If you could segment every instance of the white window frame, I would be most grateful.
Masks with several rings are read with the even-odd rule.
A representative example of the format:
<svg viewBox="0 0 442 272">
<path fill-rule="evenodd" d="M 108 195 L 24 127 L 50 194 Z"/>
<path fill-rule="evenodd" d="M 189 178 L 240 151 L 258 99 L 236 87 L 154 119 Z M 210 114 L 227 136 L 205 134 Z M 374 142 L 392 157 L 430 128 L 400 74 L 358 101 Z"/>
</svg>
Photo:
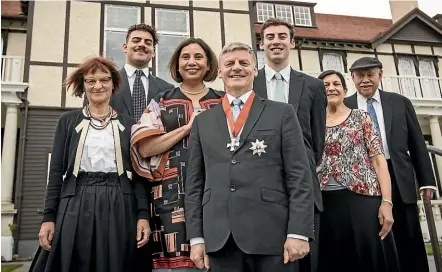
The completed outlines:
<svg viewBox="0 0 442 272">
<path fill-rule="evenodd" d="M 275 18 L 275 11 L 274 4 L 268 3 L 262 3 L 258 2 L 256 7 L 257 17 L 258 22 L 262 23 L 266 21 L 266 20 L 270 18 Z M 265 12 L 266 10 L 266 15 L 259 15 L 260 8 L 263 8 L 265 5 L 266 7 Z M 271 7 L 271 15 L 268 14 L 269 9 L 266 8 Z M 262 18 L 266 16 L 269 16 L 269 17 L 266 19 Z"/>
<path fill-rule="evenodd" d="M 275 9 L 275 14 L 276 18 L 277 18 L 288 21 L 289 23 L 293 25 L 294 21 L 293 14 L 293 10 L 291 6 L 287 5 L 275 4 L 274 11 Z M 288 12 L 290 13 L 290 17 L 289 18 L 280 16 L 278 16 L 278 7 L 280 7 L 284 9 L 285 10 L 279 12 L 282 13 Z"/>
<path fill-rule="evenodd" d="M 106 44 L 107 38 L 107 34 L 110 32 L 115 32 L 126 33 L 128 29 L 127 28 L 123 28 L 107 27 L 107 23 L 108 17 L 107 19 L 108 10 L 110 7 L 115 8 L 115 7 L 119 8 L 123 7 L 124 8 L 132 8 L 137 10 L 137 24 L 141 23 L 141 8 L 136 6 L 128 6 L 114 5 L 106 4 L 105 7 L 104 18 L 104 22 L 103 29 L 104 27 L 103 46 L 103 55 L 108 57 L 107 52 Z M 122 46 L 124 42 L 126 41 L 122 41 Z"/>
<path fill-rule="evenodd" d="M 310 7 L 302 6 L 294 6 L 293 8 L 293 12 L 294 22 L 295 26 L 312 26 L 313 24 L 312 20 L 311 11 Z M 300 23 L 298 23 L 296 22 L 297 18 L 299 19 Z M 296 9 L 300 9 L 298 13 Z M 305 15 L 303 18 L 302 15 Z M 298 18 L 297 16 L 298 14 Z"/>
<path fill-rule="evenodd" d="M 190 38 L 190 22 L 189 11 L 187 10 L 181 10 L 162 8 L 160 9 L 155 9 L 155 18 L 159 17 L 158 16 L 158 11 L 171 11 L 175 12 L 178 11 L 183 13 L 186 14 L 187 27 L 185 32 L 173 31 L 165 30 L 161 30 L 157 28 L 157 33 L 159 37 L 160 43 L 156 45 L 155 70 L 155 75 L 159 76 L 158 75 L 158 69 L 159 67 L 158 62 L 160 61 L 158 55 L 159 57 L 160 48 L 159 46 L 161 42 L 161 36 L 172 36 L 179 37 Z M 167 63 L 171 60 L 163 60 L 161 61 L 166 61 Z"/>
</svg>

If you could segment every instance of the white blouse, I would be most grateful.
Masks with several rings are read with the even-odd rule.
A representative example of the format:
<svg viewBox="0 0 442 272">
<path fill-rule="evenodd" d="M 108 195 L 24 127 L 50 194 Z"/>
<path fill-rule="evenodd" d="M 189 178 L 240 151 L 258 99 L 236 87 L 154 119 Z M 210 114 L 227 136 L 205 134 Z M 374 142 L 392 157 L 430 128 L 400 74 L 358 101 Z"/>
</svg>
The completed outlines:
<svg viewBox="0 0 442 272">
<path fill-rule="evenodd" d="M 89 126 L 87 135 L 85 141 L 80 166 L 80 171 L 91 172 L 102 172 L 106 173 L 113 172 L 117 172 L 115 152 L 114 136 L 111 123 L 107 127 L 101 130 L 97 130 L 91 126 Z M 98 123 L 98 121 L 91 119 L 91 123 L 92 122 Z"/>
</svg>

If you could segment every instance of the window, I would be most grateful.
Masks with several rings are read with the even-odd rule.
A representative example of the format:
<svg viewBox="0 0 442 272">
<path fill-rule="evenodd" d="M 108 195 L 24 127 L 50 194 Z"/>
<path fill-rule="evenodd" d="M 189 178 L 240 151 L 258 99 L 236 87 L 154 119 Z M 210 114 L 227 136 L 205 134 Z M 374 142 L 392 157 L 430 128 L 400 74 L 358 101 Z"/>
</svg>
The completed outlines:
<svg viewBox="0 0 442 272">
<path fill-rule="evenodd" d="M 341 54 L 335 53 L 324 53 L 322 57 L 322 63 L 323 71 L 330 70 L 334 70 L 343 73 L 345 73 L 344 66 L 343 58 Z"/>
<path fill-rule="evenodd" d="M 291 24 L 293 24 L 293 16 L 291 6 L 283 5 L 275 5 L 276 17 L 277 18 L 284 20 Z"/>
<path fill-rule="evenodd" d="M 421 85 L 424 99 L 425 98 L 441 98 L 441 93 L 440 93 L 438 81 L 434 63 L 432 60 L 428 59 L 419 59 L 419 72 L 421 79 Z"/>
<path fill-rule="evenodd" d="M 137 24 L 141 22 L 141 11 L 139 7 L 109 5 L 105 5 L 104 28 L 104 50 L 103 54 L 108 57 L 112 58 L 118 67 L 121 68 L 124 66 L 125 60 L 125 56 L 122 50 L 122 46 L 125 42 L 127 30 L 131 25 Z"/>
<path fill-rule="evenodd" d="M 294 9 L 295 25 L 300 26 L 312 26 L 311 16 L 309 7 L 295 6 Z"/>
<path fill-rule="evenodd" d="M 413 59 L 408 57 L 398 57 L 398 68 L 400 77 L 399 82 L 400 93 L 408 97 L 422 97 L 420 87 L 419 80 L 416 75 L 416 70 L 414 64 Z"/>
<path fill-rule="evenodd" d="M 159 43 L 156 50 L 156 75 L 170 83 L 177 85 L 177 83 L 171 78 L 168 67 L 169 62 L 172 55 L 175 50 L 181 42 L 190 37 L 189 15 L 188 11 L 180 10 L 156 9 L 155 11 L 156 27 L 159 38 Z"/>
<path fill-rule="evenodd" d="M 260 50 L 259 49 L 256 53 L 257 59 L 257 68 L 259 69 L 263 68 L 266 62 L 265 59 L 264 51 Z"/>
<path fill-rule="evenodd" d="M 264 22 L 269 19 L 272 18 L 274 18 L 274 6 L 273 4 L 263 3 L 257 3 L 257 16 L 258 22 Z"/>
</svg>

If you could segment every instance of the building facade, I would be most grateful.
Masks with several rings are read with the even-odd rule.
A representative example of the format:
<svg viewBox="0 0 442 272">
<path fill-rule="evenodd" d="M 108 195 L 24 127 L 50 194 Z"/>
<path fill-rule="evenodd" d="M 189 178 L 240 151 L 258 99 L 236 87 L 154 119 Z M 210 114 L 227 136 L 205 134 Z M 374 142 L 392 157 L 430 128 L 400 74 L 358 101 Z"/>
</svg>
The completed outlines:
<svg viewBox="0 0 442 272">
<path fill-rule="evenodd" d="M 14 8 L 21 7 L 9 19 L 10 23 L 4 24 L 4 1 L 2 1 L 2 42 L 3 46 L 2 69 L 2 251 L 13 242 L 13 249 L 22 257 L 32 256 L 38 244 L 38 233 L 41 220 L 54 130 L 59 116 L 64 112 L 82 106 L 82 99 L 74 97 L 62 87 L 62 81 L 85 57 L 102 54 L 112 57 L 120 68 L 124 63 L 124 54 L 122 50 L 127 28 L 131 25 L 142 22 L 153 25 L 159 33 L 159 43 L 156 49 L 156 56 L 151 63 L 151 73 L 173 83 L 167 69 L 169 59 L 177 45 L 189 36 L 203 38 L 217 54 L 225 44 L 234 41 L 245 42 L 255 49 L 258 59 L 258 67 L 264 66 L 264 54 L 259 48 L 259 32 L 261 23 L 271 17 L 283 18 L 296 26 L 296 46 L 290 55 L 290 64 L 295 69 L 316 76 L 323 70 L 334 69 L 343 72 L 352 87 L 348 69 L 355 60 L 363 56 L 375 56 L 384 63 L 384 77 L 382 86 L 385 91 L 398 92 L 410 98 L 414 104 L 423 131 L 429 143 L 442 148 L 442 138 L 439 118 L 442 114 L 442 81 L 438 73 L 442 68 L 442 25 L 418 9 L 416 1 L 391 1 L 393 20 L 322 14 L 314 13 L 314 3 L 291 1 L 215 1 L 184 0 L 178 1 L 142 0 L 120 1 L 29 1 L 27 6 L 17 0 Z M 442 172 L 442 160 L 434 159 L 437 180 Z M 222 90 L 221 81 L 217 80 L 209 86 Z M 349 91 L 349 96 L 355 91 L 353 87 Z M 20 31 L 15 32 L 18 23 Z"/>
</svg>

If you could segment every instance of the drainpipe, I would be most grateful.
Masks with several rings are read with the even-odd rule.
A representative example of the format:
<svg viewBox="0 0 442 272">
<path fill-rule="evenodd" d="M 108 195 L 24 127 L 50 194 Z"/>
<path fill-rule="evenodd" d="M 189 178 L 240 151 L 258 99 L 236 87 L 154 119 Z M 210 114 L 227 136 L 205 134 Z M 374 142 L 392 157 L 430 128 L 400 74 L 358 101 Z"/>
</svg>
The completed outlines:
<svg viewBox="0 0 442 272">
<path fill-rule="evenodd" d="M 17 255 L 19 236 L 20 238 L 20 225 L 19 227 L 21 217 L 22 209 L 21 210 L 23 187 L 22 189 L 23 171 L 24 155 L 26 140 L 26 134 L 28 114 L 29 102 L 26 97 L 25 93 L 27 93 L 29 86 L 22 95 L 18 96 L 24 104 L 24 117 L 22 121 L 22 124 L 20 132 L 20 140 L 17 163 L 16 172 L 17 173 L 16 177 L 15 199 L 14 203 L 17 210 L 16 222 L 17 226 L 16 237 L 14 237 L 14 245 L 13 252 Z"/>
</svg>

